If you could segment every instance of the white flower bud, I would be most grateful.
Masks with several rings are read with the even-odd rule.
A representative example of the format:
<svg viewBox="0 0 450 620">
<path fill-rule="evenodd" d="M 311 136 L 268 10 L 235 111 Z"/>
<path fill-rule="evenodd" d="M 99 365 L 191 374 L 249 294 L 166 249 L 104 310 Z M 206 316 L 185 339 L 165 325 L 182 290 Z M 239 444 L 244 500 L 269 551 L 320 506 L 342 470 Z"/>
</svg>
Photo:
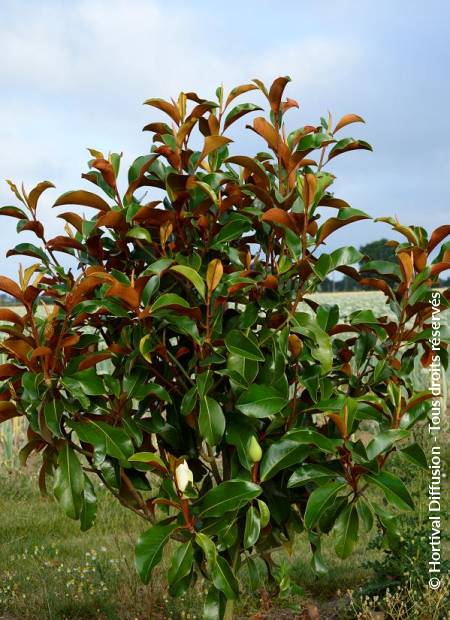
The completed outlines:
<svg viewBox="0 0 450 620">
<path fill-rule="evenodd" d="M 193 483 L 193 474 L 188 465 L 185 459 L 176 467 L 175 473 L 175 477 L 177 485 L 179 491 L 183 493 L 186 489 L 189 483 Z"/>
</svg>

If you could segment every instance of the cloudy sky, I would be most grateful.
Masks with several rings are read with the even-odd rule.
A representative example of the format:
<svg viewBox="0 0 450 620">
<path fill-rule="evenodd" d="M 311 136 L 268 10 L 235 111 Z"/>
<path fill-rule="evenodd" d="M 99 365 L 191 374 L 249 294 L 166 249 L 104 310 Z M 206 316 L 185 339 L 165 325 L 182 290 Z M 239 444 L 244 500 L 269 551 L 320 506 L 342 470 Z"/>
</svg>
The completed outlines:
<svg viewBox="0 0 450 620">
<path fill-rule="evenodd" d="M 42 204 L 42 218 L 51 237 L 61 224 L 49 207 L 59 193 L 88 186 L 79 178 L 88 157 L 86 146 L 107 151 L 123 151 L 126 164 L 150 149 L 149 135 L 140 129 L 154 117 L 151 109 L 141 104 L 148 97 L 170 97 L 182 90 L 194 90 L 211 99 L 217 85 L 223 81 L 226 88 L 258 77 L 269 83 L 279 75 L 290 75 L 293 81 L 287 94 L 300 102 L 300 109 L 289 113 L 290 129 L 316 122 L 330 110 L 335 118 L 352 111 L 365 117 L 367 125 L 353 125 L 351 133 L 372 143 L 375 153 L 362 151 L 342 156 L 331 169 L 338 177 L 335 194 L 375 216 L 396 215 L 402 222 L 420 224 L 430 229 L 449 221 L 448 201 L 443 184 L 450 174 L 449 137 L 450 5 L 445 1 L 396 0 L 284 1 L 249 0 L 218 3 L 200 0 L 75 0 L 68 2 L 45 0 L 0 0 L 0 180 L 0 204 L 16 204 L 4 180 L 9 178 L 30 188 L 40 180 L 51 180 L 57 187 Z M 16 237 L 14 220 L 2 218 L 0 232 L 1 274 L 15 275 L 19 263 L 16 258 L 3 259 L 7 249 L 20 241 L 33 240 L 31 232 Z M 388 234 L 384 224 L 364 223 L 340 231 L 338 242 L 356 245 Z M 265 147 L 242 125 L 236 136 L 248 152 Z"/>
</svg>

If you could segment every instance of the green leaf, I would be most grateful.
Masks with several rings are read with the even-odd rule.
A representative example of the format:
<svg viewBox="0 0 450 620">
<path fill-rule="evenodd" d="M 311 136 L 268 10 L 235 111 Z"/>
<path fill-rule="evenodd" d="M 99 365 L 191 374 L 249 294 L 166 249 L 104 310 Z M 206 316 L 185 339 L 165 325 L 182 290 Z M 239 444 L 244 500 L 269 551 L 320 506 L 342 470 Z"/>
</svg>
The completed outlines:
<svg viewBox="0 0 450 620">
<path fill-rule="evenodd" d="M 125 465 L 127 460 L 134 452 L 133 445 L 128 435 L 123 429 L 112 426 L 104 422 L 90 419 L 85 422 L 70 422 L 69 426 L 75 430 L 81 441 L 90 443 L 96 448 L 117 459 Z"/>
<path fill-rule="evenodd" d="M 63 414 L 64 408 L 62 401 L 53 399 L 45 404 L 44 411 L 45 422 L 52 433 L 53 434 L 58 437 L 63 437 L 61 430 L 61 419 Z"/>
<path fill-rule="evenodd" d="M 216 236 L 214 237 L 213 242 L 210 246 L 211 249 L 218 249 L 221 245 L 225 243 L 241 237 L 243 233 L 248 232 L 251 228 L 251 223 L 246 217 L 238 215 L 234 216 L 233 220 L 226 223 Z"/>
<path fill-rule="evenodd" d="M 159 309 L 165 307 L 173 305 L 189 308 L 189 303 L 184 299 L 179 296 L 179 295 L 171 293 L 165 293 L 160 296 L 153 304 L 150 309 L 150 312 L 154 312 Z"/>
<path fill-rule="evenodd" d="M 257 541 L 259 537 L 261 528 L 261 520 L 259 515 L 255 507 L 251 506 L 247 511 L 246 516 L 244 533 L 243 544 L 245 549 L 252 547 Z"/>
<path fill-rule="evenodd" d="M 335 439 L 329 438 L 314 430 L 310 429 L 294 429 L 285 434 L 285 438 L 288 439 L 293 440 L 301 444 L 312 444 L 324 451 L 330 453 L 335 453 L 338 446 L 341 446 L 343 442 L 341 439 Z"/>
<path fill-rule="evenodd" d="M 249 471 L 254 463 L 250 459 L 249 454 L 252 438 L 255 438 L 255 431 L 248 420 L 237 414 L 232 416 L 231 416 L 226 428 L 226 441 L 227 443 L 236 447 L 240 463 L 243 467 Z"/>
<path fill-rule="evenodd" d="M 225 337 L 225 345 L 230 352 L 250 360 L 261 361 L 266 361 L 258 346 L 253 341 L 238 330 L 231 330 Z"/>
<path fill-rule="evenodd" d="M 158 524 L 149 529 L 140 536 L 136 545 L 135 552 L 135 563 L 137 571 L 143 583 L 147 584 L 150 579 L 152 571 L 157 564 L 161 561 L 163 549 L 169 540 L 171 534 L 176 526 L 175 524 L 163 525 Z"/>
<path fill-rule="evenodd" d="M 199 425 L 199 429 L 202 436 L 211 446 L 217 445 L 220 441 L 225 430 L 225 417 L 219 403 L 211 397 L 205 396 L 200 403 L 200 409 L 198 421 Z"/>
<path fill-rule="evenodd" d="M 141 301 L 144 306 L 148 306 L 152 298 L 159 288 L 160 283 L 160 279 L 157 275 L 153 275 L 155 276 L 150 277 L 143 290 L 141 296 Z"/>
<path fill-rule="evenodd" d="M 155 464 L 166 469 L 166 467 L 159 455 L 153 452 L 140 452 L 134 454 L 128 458 L 128 462 L 133 462 L 146 463 L 150 465 Z"/>
<path fill-rule="evenodd" d="M 405 448 L 399 450 L 399 454 L 405 457 L 409 461 L 423 469 L 428 471 L 428 464 L 426 456 L 423 450 L 416 442 Z"/>
<path fill-rule="evenodd" d="M 405 485 L 399 478 L 392 474 L 384 471 L 381 471 L 375 474 L 365 474 L 365 478 L 370 482 L 381 488 L 388 502 L 401 510 L 405 510 L 414 509 L 414 503 Z"/>
<path fill-rule="evenodd" d="M 140 226 L 134 226 L 127 232 L 126 236 L 135 239 L 147 241 L 148 243 L 152 243 L 152 238 L 150 233 L 147 229 Z"/>
<path fill-rule="evenodd" d="M 335 537 L 335 550 L 338 557 L 344 559 L 351 554 L 357 541 L 359 525 L 359 519 L 357 509 L 355 504 L 349 504 L 339 515 L 335 523 L 334 529 Z"/>
<path fill-rule="evenodd" d="M 169 593 L 173 596 L 179 596 L 180 584 L 182 590 L 183 588 L 181 583 L 188 576 L 190 575 L 192 569 L 194 557 L 192 541 L 188 541 L 188 542 L 181 544 L 173 554 L 171 564 L 168 573 Z"/>
<path fill-rule="evenodd" d="M 198 292 L 200 296 L 204 299 L 206 287 L 205 283 L 199 274 L 191 267 L 183 265 L 175 265 L 170 268 L 170 271 L 174 271 L 179 273 L 191 282 Z"/>
<path fill-rule="evenodd" d="M 338 493 L 347 487 L 347 483 L 339 482 L 331 482 L 319 487 L 313 491 L 309 497 L 304 516 L 305 527 L 311 529 L 322 515 L 326 508 L 330 506 Z"/>
<path fill-rule="evenodd" d="M 101 378 L 97 373 L 94 367 L 77 372 L 63 378 L 64 380 L 68 379 L 74 381 L 79 385 L 81 389 L 86 395 L 99 396 L 103 395 L 105 392 L 104 384 Z"/>
<path fill-rule="evenodd" d="M 149 265 L 141 274 L 141 276 L 146 276 L 152 274 L 158 275 L 159 276 L 173 264 L 173 259 L 166 258 L 162 258 Z"/>
<path fill-rule="evenodd" d="M 204 518 L 209 517 L 219 517 L 230 511 L 236 511 L 246 504 L 260 495 L 262 491 L 261 487 L 254 483 L 242 480 L 230 480 L 224 482 L 210 490 L 204 496 L 200 504 L 200 516 Z"/>
<path fill-rule="evenodd" d="M 392 446 L 396 442 L 409 436 L 410 434 L 409 430 L 394 429 L 390 429 L 378 434 L 368 445 L 366 449 L 367 455 L 369 460 L 372 460 Z"/>
<path fill-rule="evenodd" d="M 217 549 L 214 543 L 210 537 L 206 534 L 202 532 L 197 532 L 195 538 L 196 542 L 202 550 L 206 559 L 209 571 L 215 565 L 217 558 Z"/>
<path fill-rule="evenodd" d="M 374 520 L 372 511 L 368 502 L 363 498 L 359 497 L 356 505 L 360 521 L 361 521 L 366 532 L 368 532 L 372 529 Z"/>
<path fill-rule="evenodd" d="M 294 315 L 294 320 L 291 331 L 295 333 L 299 333 L 311 339 L 315 346 L 311 347 L 311 355 L 320 363 L 323 374 L 327 374 L 331 370 L 333 361 L 333 353 L 331 340 L 330 336 L 317 325 L 313 318 L 306 313 L 299 312 Z"/>
<path fill-rule="evenodd" d="M 270 520 L 270 513 L 269 509 L 267 505 L 263 500 L 257 499 L 257 503 L 260 515 L 260 520 L 261 528 L 264 528 L 269 524 Z"/>
<path fill-rule="evenodd" d="M 186 393 L 185 391 L 180 407 L 180 411 L 181 415 L 186 416 L 190 414 L 193 410 L 196 404 L 197 400 L 197 391 L 195 387 L 190 388 Z"/>
<path fill-rule="evenodd" d="M 299 464 L 307 457 L 311 450 L 308 446 L 299 444 L 297 441 L 283 438 L 271 444 L 265 451 L 260 466 L 260 477 L 261 481 L 266 481 L 273 477 L 279 471 L 293 465 Z"/>
<path fill-rule="evenodd" d="M 236 579 L 227 561 L 221 555 L 217 555 L 217 560 L 211 571 L 211 576 L 213 583 L 216 588 L 224 593 L 227 600 L 233 600 L 237 598 L 239 594 L 239 587 Z"/>
<path fill-rule="evenodd" d="M 74 450 L 66 443 L 59 452 L 54 487 L 54 494 L 67 516 L 75 520 L 79 518 L 83 506 L 84 476 L 81 464 Z"/>
<path fill-rule="evenodd" d="M 91 528 L 95 521 L 97 510 L 97 499 L 94 486 L 89 477 L 84 473 L 84 487 L 83 506 L 80 515 L 80 521 L 81 531 L 86 531 Z"/>
<path fill-rule="evenodd" d="M 252 384 L 239 398 L 236 404 L 237 409 L 247 416 L 257 418 L 265 418 L 280 412 L 287 404 L 288 400 L 276 389 L 269 385 L 264 385 Z"/>
<path fill-rule="evenodd" d="M 294 488 L 299 486 L 303 486 L 307 483 L 320 480 L 323 481 L 332 478 L 336 476 L 336 472 L 323 466 L 315 464 L 304 464 L 294 472 L 287 483 L 288 488 Z"/>
</svg>

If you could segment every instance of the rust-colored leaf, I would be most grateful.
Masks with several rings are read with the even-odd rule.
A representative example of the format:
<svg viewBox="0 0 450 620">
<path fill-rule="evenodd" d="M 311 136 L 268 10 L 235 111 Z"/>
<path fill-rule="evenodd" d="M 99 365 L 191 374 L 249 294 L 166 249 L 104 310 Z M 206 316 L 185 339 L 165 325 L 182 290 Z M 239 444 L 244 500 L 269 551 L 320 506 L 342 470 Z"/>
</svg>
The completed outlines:
<svg viewBox="0 0 450 620">
<path fill-rule="evenodd" d="M 12 296 L 18 300 L 23 302 L 23 295 L 18 285 L 14 281 L 9 278 L 5 276 L 0 276 L 0 290 Z"/>
<path fill-rule="evenodd" d="M 287 97 L 286 101 L 282 102 L 281 107 L 283 113 L 292 108 L 299 108 L 299 105 L 297 101 L 293 99 Z"/>
<path fill-rule="evenodd" d="M 20 415 L 15 406 L 13 402 L 9 401 L 0 401 L 0 423 L 12 418 Z"/>
<path fill-rule="evenodd" d="M 2 345 L 6 349 L 20 361 L 24 363 L 28 366 L 30 365 L 28 355 L 33 348 L 28 343 L 21 339 L 17 338 L 9 338 L 3 341 Z"/>
<path fill-rule="evenodd" d="M 283 226 L 295 231 L 297 231 L 295 221 L 291 215 L 282 209 L 277 207 L 273 207 L 264 212 L 261 219 L 274 225 Z"/>
<path fill-rule="evenodd" d="M 405 281 L 408 287 L 411 283 L 413 278 L 414 273 L 414 269 L 413 260 L 410 252 L 404 251 L 398 253 L 398 257 Z"/>
<path fill-rule="evenodd" d="M 342 227 L 354 222 L 364 219 L 368 219 L 367 215 L 358 214 L 345 219 L 334 218 L 330 218 L 327 220 L 325 222 L 319 230 L 319 236 L 318 234 L 317 244 L 321 243 L 331 234 L 335 231 Z"/>
<path fill-rule="evenodd" d="M 235 87 L 231 90 L 225 103 L 225 108 L 227 108 L 230 103 L 237 97 L 246 92 L 252 91 L 257 89 L 257 86 L 253 84 L 246 84 Z"/>
<path fill-rule="evenodd" d="M 145 105 L 149 105 L 158 109 L 164 112 L 179 126 L 181 119 L 178 108 L 175 104 L 172 103 L 159 98 L 153 98 L 147 99 L 144 103 Z"/>
<path fill-rule="evenodd" d="M 78 214 L 71 212 L 66 212 L 56 216 L 59 218 L 64 220 L 73 226 L 77 231 L 81 233 L 82 231 L 83 220 Z"/>
<path fill-rule="evenodd" d="M 428 253 L 432 252 L 435 247 L 446 237 L 450 234 L 450 225 L 444 225 L 435 229 L 431 235 L 428 245 Z"/>
<path fill-rule="evenodd" d="M 206 277 L 206 282 L 209 293 L 213 292 L 218 285 L 223 275 L 224 270 L 222 262 L 218 259 L 213 259 L 208 265 Z"/>
<path fill-rule="evenodd" d="M 79 342 L 80 338 L 80 334 L 76 333 L 77 334 L 72 334 L 63 339 L 61 345 L 62 349 L 67 348 L 74 346 Z"/>
<path fill-rule="evenodd" d="M 368 286 L 379 290 L 392 299 L 393 299 L 393 294 L 392 290 L 389 286 L 384 280 L 373 278 L 360 278 L 359 283 L 363 286 Z"/>
<path fill-rule="evenodd" d="M 135 310 L 139 305 L 139 295 L 135 289 L 130 286 L 126 286 L 116 281 L 108 290 L 106 294 L 107 297 L 117 297 L 124 301 L 126 305 Z"/>
<path fill-rule="evenodd" d="M 304 174 L 304 181 L 302 191 L 302 196 L 306 211 L 308 210 L 314 201 L 317 185 L 317 181 L 315 175 L 311 173 Z"/>
<path fill-rule="evenodd" d="M 78 367 L 78 371 L 84 370 L 90 368 L 95 365 L 112 357 L 112 352 L 107 351 L 100 353 L 96 353 L 92 355 L 86 356 L 81 362 Z"/>
<path fill-rule="evenodd" d="M 355 114 L 346 114 L 340 119 L 336 125 L 336 126 L 333 131 L 333 135 L 342 128 L 352 123 L 358 122 L 365 123 L 364 119 L 360 116 Z"/>
<path fill-rule="evenodd" d="M 32 351 L 31 355 L 31 359 L 33 359 L 37 357 L 43 357 L 48 356 L 52 354 L 52 349 L 46 346 L 39 346 Z"/>
<path fill-rule="evenodd" d="M 341 416 L 337 413 L 332 413 L 328 412 L 324 415 L 327 415 L 335 424 L 337 426 L 342 437 L 346 437 L 347 433 L 346 425 L 345 424 L 344 419 L 340 417 Z"/>
<path fill-rule="evenodd" d="M 15 376 L 23 372 L 22 370 L 13 364 L 10 363 L 0 364 L 0 380 L 10 379 L 10 378 Z"/>
<path fill-rule="evenodd" d="M 253 128 L 259 135 L 265 139 L 269 147 L 276 151 L 277 151 L 278 147 L 279 138 L 277 133 L 274 127 L 263 117 L 256 117 L 253 122 Z"/>
<path fill-rule="evenodd" d="M 233 163 L 242 167 L 246 170 L 252 173 L 267 186 L 268 182 L 266 173 L 254 159 L 246 156 L 235 156 L 227 158 L 226 163 Z"/>
<path fill-rule="evenodd" d="M 228 143 L 232 142 L 232 140 L 223 136 L 213 135 L 205 137 L 204 146 L 201 154 L 199 159 L 199 163 L 207 156 Z"/>
<path fill-rule="evenodd" d="M 77 205 L 90 207 L 102 211 L 110 211 L 110 206 L 101 197 L 91 192 L 84 190 L 76 190 L 67 192 L 60 196 L 54 204 L 53 207 L 64 205 Z"/>
<path fill-rule="evenodd" d="M 56 187 L 52 183 L 48 181 L 44 181 L 35 186 L 30 192 L 28 198 L 28 204 L 32 211 L 36 211 L 37 203 L 42 193 L 47 189 Z"/>
<path fill-rule="evenodd" d="M 13 311 L 7 308 L 0 308 L 0 321 L 5 321 L 13 323 L 22 327 L 24 323 L 23 318 Z"/>
<path fill-rule="evenodd" d="M 111 188 L 116 189 L 116 179 L 114 170 L 111 162 L 101 158 L 98 158 L 91 162 L 91 167 L 92 167 L 100 171 L 104 180 Z"/>
<path fill-rule="evenodd" d="M 62 236 L 58 236 L 47 241 L 46 246 L 50 249 L 58 251 L 64 251 L 65 249 L 69 249 L 84 250 L 83 245 L 78 241 L 69 237 Z"/>
<path fill-rule="evenodd" d="M 271 108 L 275 115 L 278 115 L 279 111 L 280 111 L 281 101 L 285 87 L 291 80 L 291 78 L 287 76 L 275 79 L 270 88 L 269 93 L 269 101 Z"/>
<path fill-rule="evenodd" d="M 102 227 L 102 226 L 115 229 L 119 229 L 123 227 L 126 223 L 124 215 L 120 212 L 111 210 L 106 213 L 102 214 L 97 220 L 96 227 Z"/>
<path fill-rule="evenodd" d="M 35 233 L 38 238 L 42 239 L 44 235 L 44 228 L 41 222 L 36 220 L 32 220 L 27 222 L 21 227 L 21 231 L 31 231 Z"/>
</svg>

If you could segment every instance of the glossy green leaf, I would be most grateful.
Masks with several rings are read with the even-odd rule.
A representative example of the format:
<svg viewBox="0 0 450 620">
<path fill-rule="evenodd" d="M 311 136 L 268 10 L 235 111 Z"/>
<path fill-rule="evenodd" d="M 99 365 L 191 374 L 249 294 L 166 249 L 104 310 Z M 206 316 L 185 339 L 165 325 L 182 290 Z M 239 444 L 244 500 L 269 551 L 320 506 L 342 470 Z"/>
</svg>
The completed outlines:
<svg viewBox="0 0 450 620">
<path fill-rule="evenodd" d="M 190 281 L 198 292 L 200 296 L 204 299 L 205 297 L 206 286 L 204 281 L 198 273 L 192 268 L 188 266 L 182 265 L 175 265 L 170 267 L 170 271 L 177 272 Z"/>
<path fill-rule="evenodd" d="M 86 531 L 93 526 L 97 513 L 97 498 L 94 486 L 88 475 L 84 474 L 84 482 L 83 505 L 80 514 L 80 523 L 81 531 Z"/>
<path fill-rule="evenodd" d="M 135 552 L 135 563 L 137 571 L 143 583 L 148 583 L 154 568 L 161 560 L 163 550 L 176 526 L 175 524 L 165 525 L 158 524 L 141 534 L 136 545 Z"/>
<path fill-rule="evenodd" d="M 401 455 L 411 462 L 424 470 L 428 470 L 428 464 L 426 456 L 422 448 L 416 443 L 411 444 L 411 445 L 399 450 L 399 454 Z"/>
<path fill-rule="evenodd" d="M 405 485 L 397 476 L 385 471 L 381 471 L 375 474 L 365 474 L 365 478 L 370 482 L 379 487 L 383 492 L 388 502 L 401 510 L 407 510 L 414 509 L 414 503 Z"/>
<path fill-rule="evenodd" d="M 114 427 L 104 422 L 90 419 L 85 422 L 70 422 L 70 427 L 74 429 L 81 441 L 92 444 L 96 448 L 102 450 L 108 455 L 118 459 L 122 462 L 126 462 L 129 457 L 134 453 L 133 445 L 127 433 L 122 429 L 118 427 Z"/>
<path fill-rule="evenodd" d="M 225 417 L 219 403 L 211 397 L 205 396 L 200 402 L 200 409 L 198 422 L 201 435 L 212 447 L 219 443 L 225 430 Z"/>
<path fill-rule="evenodd" d="M 376 435 L 366 448 L 367 455 L 370 461 L 387 450 L 396 442 L 409 436 L 409 431 L 398 429 L 390 429 Z"/>
<path fill-rule="evenodd" d="M 358 536 L 359 522 L 358 512 L 355 504 L 349 504 L 339 515 L 334 526 L 335 542 L 335 549 L 337 556 L 343 559 L 351 555 L 357 541 Z"/>
<path fill-rule="evenodd" d="M 261 528 L 261 521 L 260 516 L 258 512 L 254 506 L 250 506 L 246 514 L 245 526 L 244 533 L 243 544 L 245 549 L 252 547 L 257 541 L 259 537 Z"/>
<path fill-rule="evenodd" d="M 265 358 L 256 344 L 241 332 L 237 330 L 231 330 L 225 337 L 225 345 L 230 352 L 246 359 L 257 361 L 265 361 Z"/>
<path fill-rule="evenodd" d="M 219 517 L 231 511 L 236 511 L 243 506 L 260 495 L 262 491 L 261 487 L 254 483 L 243 480 L 229 480 L 222 483 L 205 494 L 199 506 L 200 514 L 203 518 L 210 517 Z"/>
<path fill-rule="evenodd" d="M 183 584 L 180 584 L 185 578 L 190 575 L 193 565 L 194 559 L 194 555 L 192 541 L 189 541 L 180 545 L 173 554 L 171 564 L 168 573 L 169 593 L 173 596 L 179 596 L 180 592 L 180 585 L 183 589 Z"/>
<path fill-rule="evenodd" d="M 257 418 L 265 418 L 280 412 L 287 404 L 287 399 L 280 394 L 277 389 L 269 385 L 263 385 L 253 384 L 241 395 L 236 403 L 236 408 L 247 416 Z"/>
<path fill-rule="evenodd" d="M 150 310 L 152 313 L 162 308 L 173 305 L 188 308 L 189 304 L 186 300 L 180 297 L 179 295 L 171 293 L 166 293 L 158 297 L 151 307 Z"/>
<path fill-rule="evenodd" d="M 84 495 L 84 476 L 81 464 L 74 450 L 66 443 L 60 450 L 58 454 L 58 460 L 55 478 L 54 489 L 54 494 L 67 516 L 73 519 L 79 519 L 83 507 Z"/>
<path fill-rule="evenodd" d="M 300 444 L 296 441 L 288 439 L 281 439 L 271 444 L 264 452 L 260 467 L 260 477 L 262 482 L 270 479 L 278 472 L 291 466 L 300 464 L 309 454 L 311 450 L 308 446 Z"/>
<path fill-rule="evenodd" d="M 312 444 L 324 451 L 328 453 L 335 453 L 338 447 L 342 445 L 343 441 L 339 439 L 335 439 L 329 438 L 317 431 L 310 429 L 294 429 L 286 433 L 285 438 L 296 441 L 300 444 Z"/>
<path fill-rule="evenodd" d="M 322 515 L 325 509 L 329 507 L 336 497 L 338 493 L 342 491 L 347 487 L 347 483 L 339 482 L 332 482 L 323 485 L 314 490 L 309 497 L 308 500 L 304 516 L 305 525 L 309 530 L 313 527 Z"/>
<path fill-rule="evenodd" d="M 126 236 L 134 239 L 146 241 L 146 242 L 150 243 L 152 242 L 152 238 L 150 232 L 146 229 L 140 226 L 134 226 L 128 231 Z"/>
<path fill-rule="evenodd" d="M 230 566 L 223 556 L 218 555 L 217 560 L 211 571 L 211 576 L 214 586 L 223 593 L 228 600 L 232 600 L 237 598 L 239 594 L 239 587 L 236 579 Z"/>
</svg>

